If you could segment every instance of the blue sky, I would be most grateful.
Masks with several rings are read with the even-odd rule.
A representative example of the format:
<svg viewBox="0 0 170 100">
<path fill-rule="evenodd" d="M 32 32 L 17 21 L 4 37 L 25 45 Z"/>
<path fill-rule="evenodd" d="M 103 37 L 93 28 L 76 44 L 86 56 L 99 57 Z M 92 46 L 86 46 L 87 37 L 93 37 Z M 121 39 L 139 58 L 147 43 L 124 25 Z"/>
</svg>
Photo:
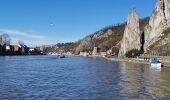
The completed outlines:
<svg viewBox="0 0 170 100">
<path fill-rule="evenodd" d="M 151 15 L 152 10 L 153 11 L 156 1 L 157 0 L 0 0 L 0 32 L 8 33 L 11 37 L 14 44 L 19 40 L 23 40 L 27 45 L 33 45 L 50 44 L 54 44 L 60 42 L 67 42 L 71 41 L 71 42 L 79 40 L 88 35 L 106 26 L 126 21 L 128 13 L 133 7 L 135 7 L 140 18 Z"/>
</svg>

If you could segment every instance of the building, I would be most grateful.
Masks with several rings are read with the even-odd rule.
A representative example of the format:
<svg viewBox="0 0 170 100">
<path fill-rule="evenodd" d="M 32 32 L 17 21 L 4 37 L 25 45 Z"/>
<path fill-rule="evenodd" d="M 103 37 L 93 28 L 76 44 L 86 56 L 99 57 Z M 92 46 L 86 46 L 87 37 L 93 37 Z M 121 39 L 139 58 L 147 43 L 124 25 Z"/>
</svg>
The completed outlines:
<svg viewBox="0 0 170 100">
<path fill-rule="evenodd" d="M 10 46 L 6 45 L 5 50 L 6 48 L 6 52 L 9 52 L 11 50 Z"/>
<path fill-rule="evenodd" d="M 100 55 L 101 48 L 95 47 L 94 48 L 92 54 L 93 56 L 97 56 Z"/>
<path fill-rule="evenodd" d="M 19 52 L 21 47 L 22 46 L 16 45 L 12 45 L 13 47 L 13 51 L 15 52 Z"/>
<path fill-rule="evenodd" d="M 29 51 L 30 53 L 31 51 L 31 53 L 35 51 L 35 49 L 34 48 L 30 48 Z"/>
<path fill-rule="evenodd" d="M 100 52 L 100 56 L 105 57 L 107 56 L 107 52 Z"/>
<path fill-rule="evenodd" d="M 80 52 L 81 57 L 82 56 L 86 56 L 85 57 L 90 55 L 90 53 L 88 52 Z"/>
</svg>

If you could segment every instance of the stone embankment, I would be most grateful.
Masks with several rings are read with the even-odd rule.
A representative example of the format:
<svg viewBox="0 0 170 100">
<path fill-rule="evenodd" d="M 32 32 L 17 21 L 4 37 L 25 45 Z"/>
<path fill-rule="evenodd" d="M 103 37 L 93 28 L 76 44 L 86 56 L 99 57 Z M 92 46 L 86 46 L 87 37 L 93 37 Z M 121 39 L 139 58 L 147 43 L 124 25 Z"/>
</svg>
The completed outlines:
<svg viewBox="0 0 170 100">
<path fill-rule="evenodd" d="M 142 58 L 126 58 L 122 59 L 118 58 L 107 58 L 108 60 L 117 61 L 121 61 L 135 63 L 148 64 L 150 64 L 149 60 L 145 60 Z M 163 64 L 163 66 L 168 67 L 170 67 L 170 57 L 164 57 L 160 56 L 162 57 L 156 57 L 160 59 Z"/>
<path fill-rule="evenodd" d="M 149 65 L 150 64 L 149 59 L 147 60 L 143 60 L 145 59 L 141 57 L 137 58 L 116 58 L 118 57 L 112 58 L 114 57 L 111 58 L 99 56 L 87 56 L 89 57 L 102 58 L 109 60 L 114 61 L 129 62 L 132 63 L 145 64 Z M 164 67 L 170 67 L 170 57 L 164 57 L 160 56 L 155 58 L 159 58 L 163 64 Z"/>
<path fill-rule="evenodd" d="M 170 67 L 170 57 L 161 57 L 162 61 L 164 65 Z"/>
</svg>

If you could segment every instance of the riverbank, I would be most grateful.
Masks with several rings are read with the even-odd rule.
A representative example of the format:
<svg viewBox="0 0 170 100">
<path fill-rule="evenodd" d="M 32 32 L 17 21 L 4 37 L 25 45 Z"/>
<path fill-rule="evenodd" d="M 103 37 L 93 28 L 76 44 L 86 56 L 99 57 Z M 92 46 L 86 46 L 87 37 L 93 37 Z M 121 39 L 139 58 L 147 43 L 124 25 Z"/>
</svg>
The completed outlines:
<svg viewBox="0 0 170 100">
<path fill-rule="evenodd" d="M 160 57 L 160 58 L 165 66 L 166 66 L 170 67 L 170 56 L 166 57 Z"/>
<path fill-rule="evenodd" d="M 121 61 L 126 62 L 135 63 L 146 64 L 150 64 L 149 61 L 145 61 L 141 59 L 137 58 L 123 58 L 125 59 L 117 58 L 105 58 L 112 61 Z"/>
<path fill-rule="evenodd" d="M 149 65 L 150 64 L 149 60 L 145 60 L 142 58 L 125 58 L 111 57 L 107 57 L 97 56 L 93 56 L 89 55 L 91 56 L 85 56 L 88 57 L 97 58 L 101 58 L 106 59 L 112 61 L 116 61 L 127 62 L 132 63 L 145 64 Z M 163 65 L 163 66 L 168 67 L 170 67 L 170 57 L 157 57 L 162 61 Z M 82 56 L 80 55 L 73 55 L 76 56 Z"/>
<path fill-rule="evenodd" d="M 147 64 L 149 64 L 151 63 L 147 60 L 145 60 L 141 58 L 126 58 L 122 59 L 118 58 L 106 58 L 106 59 L 114 61 L 121 61 L 133 63 Z M 170 60 L 166 58 L 162 57 L 159 57 L 163 65 L 163 66 L 170 67 Z"/>
<path fill-rule="evenodd" d="M 0 56 L 25 56 L 38 55 L 47 55 L 45 54 L 39 53 L 35 53 L 23 54 L 12 53 L 8 53 L 6 54 L 0 54 Z"/>
</svg>

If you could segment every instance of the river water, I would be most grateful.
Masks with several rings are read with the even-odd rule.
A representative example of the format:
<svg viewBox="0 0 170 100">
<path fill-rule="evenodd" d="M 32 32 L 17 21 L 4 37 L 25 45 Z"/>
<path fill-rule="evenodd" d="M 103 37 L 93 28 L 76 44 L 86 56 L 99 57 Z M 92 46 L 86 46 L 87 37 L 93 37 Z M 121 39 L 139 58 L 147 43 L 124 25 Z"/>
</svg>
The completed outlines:
<svg viewBox="0 0 170 100">
<path fill-rule="evenodd" d="M 69 56 L 63 59 L 58 58 L 54 56 L 14 56 L 10 57 L 0 57 L 0 100 L 69 100 L 81 100 L 79 99 L 88 100 L 134 100 L 153 100 L 158 99 L 170 100 L 170 68 L 164 67 L 161 71 L 157 70 L 151 69 L 149 65 L 137 64 L 128 63 L 122 62 L 117 62 L 96 58 L 73 57 Z"/>
</svg>

